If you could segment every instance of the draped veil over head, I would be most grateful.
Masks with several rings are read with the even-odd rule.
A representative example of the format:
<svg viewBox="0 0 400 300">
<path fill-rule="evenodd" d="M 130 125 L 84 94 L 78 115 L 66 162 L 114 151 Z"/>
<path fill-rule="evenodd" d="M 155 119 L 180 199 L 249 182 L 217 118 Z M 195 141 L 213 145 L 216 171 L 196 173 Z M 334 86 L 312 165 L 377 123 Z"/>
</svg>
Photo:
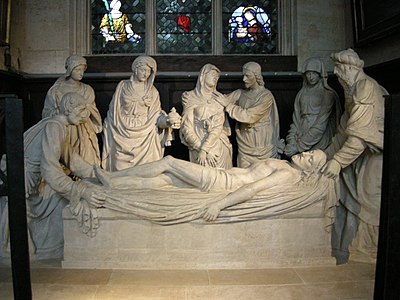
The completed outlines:
<svg viewBox="0 0 400 300">
<path fill-rule="evenodd" d="M 189 147 L 189 151 L 190 161 L 211 166 L 227 169 L 232 167 L 232 147 L 228 137 L 231 133 L 229 123 L 225 115 L 223 107 L 213 99 L 213 92 L 216 92 L 217 85 L 212 86 L 208 86 L 206 82 L 208 76 L 213 76 L 212 71 L 216 72 L 217 80 L 221 72 L 215 65 L 207 64 L 201 68 L 195 89 L 183 93 L 182 98 L 183 112 L 182 127 L 181 125 L 180 135 L 182 143 Z M 200 163 L 199 158 L 200 151 L 205 151 L 208 156 L 207 160 Z M 210 162 L 211 158 L 215 162 Z"/>
<path fill-rule="evenodd" d="M 121 81 L 118 85 L 109 106 L 107 116 L 104 121 L 104 125 L 102 163 L 103 168 L 112 171 L 121 170 L 136 165 L 157 160 L 163 157 L 165 146 L 169 146 L 173 138 L 171 128 L 158 128 L 158 122 L 160 117 L 166 118 L 166 114 L 161 108 L 161 104 L 158 90 L 153 86 L 157 70 L 157 65 L 155 60 L 148 56 L 139 56 L 132 63 L 132 74 L 129 79 Z M 144 83 L 144 90 L 141 89 L 141 83 L 137 77 L 138 69 L 143 66 L 150 67 L 150 72 L 149 76 Z"/>
</svg>

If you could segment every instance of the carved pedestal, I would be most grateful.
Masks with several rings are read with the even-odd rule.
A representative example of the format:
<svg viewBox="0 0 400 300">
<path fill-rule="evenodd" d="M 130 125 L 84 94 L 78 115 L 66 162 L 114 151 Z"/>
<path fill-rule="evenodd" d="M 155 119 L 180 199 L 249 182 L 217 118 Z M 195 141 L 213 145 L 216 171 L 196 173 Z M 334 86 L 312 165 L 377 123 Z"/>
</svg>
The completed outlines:
<svg viewBox="0 0 400 300">
<path fill-rule="evenodd" d="M 64 209 L 64 233 L 65 237 L 64 258 L 62 264 L 64 268 L 115 268 L 138 269 L 233 269 L 264 268 L 278 266 L 321 264 L 334 264 L 334 259 L 330 257 L 330 234 L 325 231 L 321 215 L 322 205 L 318 203 L 301 211 L 284 215 L 278 218 L 238 223 L 221 224 L 189 223 L 167 226 L 156 225 L 144 220 L 139 219 L 132 215 L 119 213 L 105 209 L 99 210 L 100 227 L 97 234 L 94 238 L 89 237 L 80 232 L 77 222 L 73 219 L 68 209 Z"/>
</svg>

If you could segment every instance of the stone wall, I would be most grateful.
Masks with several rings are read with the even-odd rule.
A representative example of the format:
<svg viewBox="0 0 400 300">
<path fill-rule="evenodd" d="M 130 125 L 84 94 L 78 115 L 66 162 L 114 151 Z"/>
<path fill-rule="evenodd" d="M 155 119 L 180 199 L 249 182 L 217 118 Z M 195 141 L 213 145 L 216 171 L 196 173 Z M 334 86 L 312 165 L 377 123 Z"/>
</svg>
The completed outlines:
<svg viewBox="0 0 400 300">
<path fill-rule="evenodd" d="M 333 70 L 333 65 L 329 57 L 331 53 L 352 46 L 351 8 L 347 1 L 339 0 L 299 0 L 297 3 L 297 42 L 298 48 L 297 52 L 298 58 L 298 70 L 300 70 L 303 63 L 306 59 L 313 56 L 322 58 L 326 66 L 329 71 Z"/>
</svg>

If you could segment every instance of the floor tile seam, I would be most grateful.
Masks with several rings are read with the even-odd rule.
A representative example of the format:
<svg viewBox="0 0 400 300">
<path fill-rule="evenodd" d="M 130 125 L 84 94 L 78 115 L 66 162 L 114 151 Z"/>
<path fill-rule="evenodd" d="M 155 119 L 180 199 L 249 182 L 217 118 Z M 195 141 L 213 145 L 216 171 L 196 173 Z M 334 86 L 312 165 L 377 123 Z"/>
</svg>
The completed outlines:
<svg viewBox="0 0 400 300">
<path fill-rule="evenodd" d="M 116 269 L 111 272 L 111 274 L 121 272 L 162 272 L 189 273 L 204 273 L 225 272 L 235 272 L 264 271 L 268 272 L 269 271 L 275 271 L 279 270 L 286 271 L 292 270 L 292 268 L 266 268 L 262 269 L 197 269 L 199 270 L 193 269 L 157 269 L 159 270 L 152 269 Z M 95 272 L 99 269 L 86 269 L 86 271 L 87 271 L 91 270 Z M 78 271 L 81 269 L 75 269 Z"/>
<path fill-rule="evenodd" d="M 196 271 L 200 272 L 205 271 L 229 271 L 233 272 L 238 271 L 263 270 L 263 271 L 274 270 L 302 270 L 310 268 L 311 269 L 316 269 L 331 268 L 336 266 L 330 265 L 308 265 L 306 266 L 277 267 L 259 268 L 245 268 L 227 269 L 223 268 L 219 269 L 128 269 L 130 268 L 124 269 L 125 268 L 119 269 L 110 269 L 108 268 L 104 269 L 82 268 L 84 269 L 78 268 L 73 268 L 51 267 L 42 267 L 44 266 L 36 267 L 31 267 L 32 270 L 44 270 L 44 269 L 65 271 L 69 271 L 73 270 L 78 271 L 110 271 L 110 273 L 117 271 L 169 271 L 176 272 L 183 271 L 181 272 L 188 271 Z M 8 267 L 2 268 L 0 265 L 0 270 L 7 269 L 12 270 Z M 350 266 L 346 269 L 351 269 Z M 358 265 L 353 265 L 356 267 Z"/>
<path fill-rule="evenodd" d="M 163 272 L 176 272 L 174 273 L 183 272 L 187 272 L 208 273 L 209 269 L 106 269 L 111 271 L 110 274 L 112 274 L 120 272 L 158 272 L 156 273 Z M 93 270 L 95 271 L 100 269 L 84 269 L 87 270 Z"/>
<path fill-rule="evenodd" d="M 371 266 L 373 266 L 373 264 L 365 263 L 355 263 L 351 264 L 335 265 L 330 264 L 314 265 L 306 265 L 302 266 L 300 265 L 292 266 L 289 268 L 302 270 L 307 269 L 319 269 L 326 268 L 345 269 L 356 269 L 360 267 Z"/>
<path fill-rule="evenodd" d="M 208 284 L 156 284 L 158 283 L 152 284 L 143 283 L 133 284 L 121 284 L 115 283 L 117 284 L 108 284 L 102 285 L 100 286 L 111 287 L 136 287 L 140 286 L 145 287 L 193 287 L 209 287 L 213 285 Z"/>
<path fill-rule="evenodd" d="M 294 267 L 293 270 L 295 273 L 303 283 L 307 283 L 306 282 L 302 277 L 297 271 Z"/>
<path fill-rule="evenodd" d="M 77 286 L 104 286 L 108 284 L 92 283 L 74 283 L 56 282 L 36 282 L 32 281 L 31 284 L 49 284 L 60 285 Z"/>
<path fill-rule="evenodd" d="M 138 286 L 142 285 L 149 286 L 206 286 L 229 285 L 250 285 L 238 283 L 234 284 L 229 283 L 227 284 L 217 282 L 213 283 L 209 277 L 207 279 L 207 283 L 193 283 L 171 284 L 160 284 L 156 282 L 150 284 L 145 282 L 124 284 L 116 283 L 110 283 L 109 280 L 104 283 L 97 283 L 99 282 L 90 283 L 68 282 L 70 283 L 60 282 L 32 281 L 30 282 L 33 284 L 64 285 L 73 286 L 75 285 L 78 286 Z M 333 280 L 321 280 L 317 281 L 313 280 L 304 280 L 300 275 L 300 282 L 292 283 L 279 283 L 279 285 L 305 284 L 332 283 L 338 282 L 338 283 L 361 282 L 374 282 L 376 279 L 361 279 Z M 5 284 L 12 284 L 12 281 L 1 281 L 0 283 Z M 255 284 L 258 285 L 276 285 L 276 283 L 266 283 L 264 284 Z"/>
<path fill-rule="evenodd" d="M 355 280 L 338 280 L 320 281 L 306 281 L 305 283 L 306 285 L 311 284 L 315 285 L 316 284 L 322 284 L 339 283 L 349 283 L 354 282 L 352 283 L 359 282 L 373 282 L 376 280 L 372 279 L 359 279 Z"/>
<path fill-rule="evenodd" d="M 211 284 L 210 270 L 208 269 L 206 269 L 207 276 L 208 282 L 209 287 Z"/>
<path fill-rule="evenodd" d="M 94 291 L 92 297 L 91 298 L 92 300 L 96 300 L 98 298 L 100 286 L 97 286 L 96 291 Z M 101 296 L 101 293 L 100 294 Z"/>
<path fill-rule="evenodd" d="M 77 284 L 73 284 L 59 283 L 32 283 L 31 285 L 32 287 L 39 286 L 48 286 L 53 287 L 58 286 L 69 287 L 74 286 L 85 287 L 83 286 L 97 287 L 97 288 L 105 286 L 105 285 L 98 284 L 96 285 Z"/>
<path fill-rule="evenodd" d="M 169 285 L 157 284 L 117 284 L 105 285 L 101 285 L 99 286 L 106 287 L 138 287 L 138 286 L 142 287 L 146 287 L 169 288 L 180 288 L 203 287 L 248 287 L 263 286 L 267 287 L 276 286 L 288 286 L 307 285 L 307 283 L 305 284 L 301 282 L 297 282 L 299 283 L 286 283 L 258 284 L 253 283 L 249 284 L 234 284 L 230 283 L 224 284 L 173 284 Z"/>
<path fill-rule="evenodd" d="M 228 286 L 226 285 L 235 286 L 252 286 L 257 285 L 264 286 L 287 285 L 304 285 L 315 284 L 339 283 L 362 282 L 374 282 L 374 279 L 356 279 L 352 280 L 334 280 L 312 281 L 307 281 L 301 280 L 300 282 L 284 283 L 247 283 L 249 284 L 239 282 L 235 283 L 222 283 L 216 282 L 214 283 L 210 281 L 206 283 L 184 283 L 180 284 L 178 283 L 170 284 L 156 283 L 158 282 L 150 283 L 146 282 L 130 283 L 112 283 L 108 282 L 103 284 L 95 283 L 97 284 L 79 283 L 52 282 L 44 282 L 46 281 L 37 282 L 33 281 L 31 285 L 41 285 L 45 284 L 50 285 L 73 286 L 86 286 L 90 287 L 113 286 L 158 286 L 162 287 L 163 286 L 167 287 L 174 286 Z M 1 282 L 4 284 L 12 284 L 12 282 Z"/>
<path fill-rule="evenodd" d="M 309 282 L 288 283 L 254 284 L 233 284 L 229 283 L 225 284 L 173 284 L 169 285 L 163 284 L 110 284 L 99 284 L 95 285 L 79 284 L 53 283 L 32 283 L 32 286 L 41 286 L 45 285 L 50 286 L 84 286 L 97 287 L 97 289 L 103 287 L 139 287 L 137 286 L 145 287 L 168 288 L 178 288 L 203 287 L 250 287 L 263 286 L 267 287 L 280 286 L 288 286 L 321 285 L 335 283 L 362 283 L 369 282 L 373 283 L 375 280 L 350 280 L 346 281 L 331 281 Z M 10 282 L 6 284 L 11 284 Z"/>
<path fill-rule="evenodd" d="M 243 286 L 253 287 L 258 286 L 270 287 L 277 286 L 291 286 L 304 285 L 304 283 L 300 282 L 296 283 L 266 283 L 254 284 L 256 283 L 250 284 L 215 284 L 210 286 L 232 286 L 230 287 L 236 286 L 234 287 Z"/>
</svg>

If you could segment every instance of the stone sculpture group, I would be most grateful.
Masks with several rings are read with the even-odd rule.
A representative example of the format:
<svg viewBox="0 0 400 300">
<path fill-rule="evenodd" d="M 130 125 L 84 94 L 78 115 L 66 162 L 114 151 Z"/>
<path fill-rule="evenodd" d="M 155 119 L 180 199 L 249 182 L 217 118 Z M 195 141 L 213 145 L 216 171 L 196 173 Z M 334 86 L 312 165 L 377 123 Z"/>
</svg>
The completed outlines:
<svg viewBox="0 0 400 300">
<path fill-rule="evenodd" d="M 72 56 L 66 60 L 66 74 L 57 80 L 47 93 L 43 111 L 43 120 L 25 132 L 26 191 L 29 214 L 29 230 L 37 259 L 61 256 L 63 247 L 62 211 L 67 204 L 85 234 L 94 235 L 99 226 L 96 210 L 104 208 L 133 214 L 157 224 L 175 224 L 200 220 L 211 223 L 244 221 L 270 217 L 299 210 L 319 201 L 324 201 L 326 224 L 332 231 L 332 254 L 339 264 L 347 262 L 351 254 L 363 253 L 373 258 L 376 254 L 379 220 L 380 194 L 383 142 L 383 111 L 385 90 L 363 72 L 363 62 L 351 48 L 332 54 L 334 69 L 345 95 L 344 110 L 342 114 L 338 95 L 328 84 L 324 65 L 320 58 L 311 58 L 304 62 L 302 71 L 304 82 L 294 101 L 293 121 L 285 141 L 280 138 L 278 110 L 274 96 L 264 85 L 261 67 L 258 63 L 248 62 L 242 67 L 244 87 L 226 95 L 216 89 L 221 71 L 211 63 L 202 66 L 195 89 L 182 93 L 183 112 L 181 117 L 173 107 L 169 113 L 162 110 L 158 91 L 154 85 L 157 69 L 156 61 L 148 56 L 140 56 L 133 61 L 131 77 L 119 83 L 111 100 L 107 116 L 103 124 L 95 104 L 94 89 L 80 81 L 87 66 L 84 57 Z M 188 147 L 190 162 L 164 155 L 164 150 L 174 139 L 174 130 L 178 130 L 182 143 Z M 233 166 L 229 119 L 234 120 L 238 147 L 237 168 Z M 97 136 L 102 131 L 103 149 L 100 157 Z M 291 163 L 281 158 L 282 154 L 291 159 Z"/>
</svg>

